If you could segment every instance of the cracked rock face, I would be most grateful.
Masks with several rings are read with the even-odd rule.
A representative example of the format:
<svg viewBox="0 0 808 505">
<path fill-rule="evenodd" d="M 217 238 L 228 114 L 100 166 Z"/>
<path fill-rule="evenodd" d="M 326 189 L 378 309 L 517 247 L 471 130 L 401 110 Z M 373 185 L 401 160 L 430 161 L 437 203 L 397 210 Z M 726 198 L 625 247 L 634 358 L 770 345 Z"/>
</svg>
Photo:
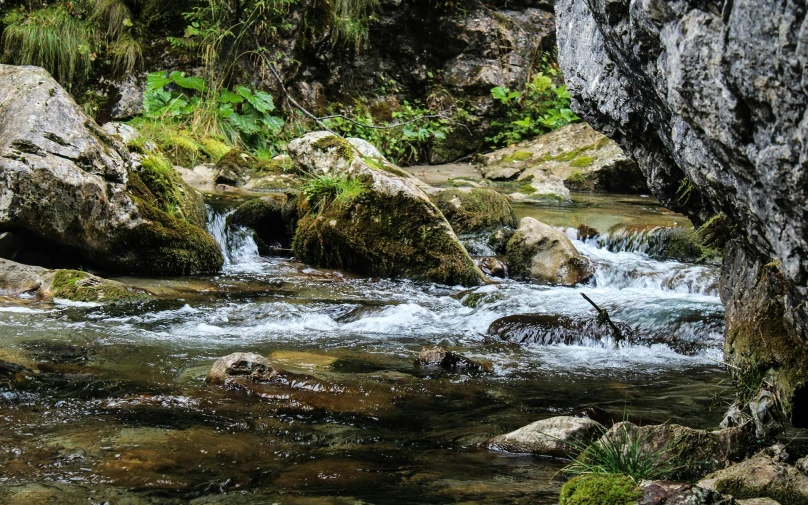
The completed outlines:
<svg viewBox="0 0 808 505">
<path fill-rule="evenodd" d="M 808 72 L 808 25 L 805 0 L 710 0 L 699 2 L 680 0 L 557 0 L 556 11 L 560 62 L 574 100 L 573 108 L 593 126 L 613 138 L 639 163 L 655 195 L 667 206 L 686 212 L 697 224 L 723 211 L 730 219 L 740 243 L 732 246 L 730 262 L 744 256 L 749 267 L 725 272 L 724 285 L 746 285 L 774 260 L 785 284 L 781 293 L 769 301 L 780 306 L 778 331 L 785 325 L 785 337 L 796 353 L 804 354 L 808 323 L 808 210 L 808 113 Z M 728 310 L 728 335 L 745 324 L 754 324 L 755 301 L 737 303 L 743 295 L 724 288 L 722 294 Z M 795 390 L 807 381 L 804 366 L 799 362 L 780 382 L 786 394 Z M 757 359 L 754 348 L 737 341 L 726 350 L 733 361 Z M 780 373 L 777 357 L 763 356 L 775 375 Z M 746 356 L 734 351 L 745 348 Z"/>
</svg>

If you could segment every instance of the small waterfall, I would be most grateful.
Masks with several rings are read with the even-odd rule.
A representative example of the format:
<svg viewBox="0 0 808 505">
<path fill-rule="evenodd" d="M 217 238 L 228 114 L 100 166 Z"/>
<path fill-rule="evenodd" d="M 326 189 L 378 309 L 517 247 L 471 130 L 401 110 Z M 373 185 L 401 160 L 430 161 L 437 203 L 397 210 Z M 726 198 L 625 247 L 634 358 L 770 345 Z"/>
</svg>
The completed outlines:
<svg viewBox="0 0 808 505">
<path fill-rule="evenodd" d="M 255 263 L 259 262 L 261 257 L 251 231 L 242 227 L 228 227 L 227 218 L 235 211 L 231 209 L 223 211 L 214 209 L 210 206 L 206 206 L 207 212 L 207 229 L 219 245 L 223 253 L 225 266 Z"/>
</svg>

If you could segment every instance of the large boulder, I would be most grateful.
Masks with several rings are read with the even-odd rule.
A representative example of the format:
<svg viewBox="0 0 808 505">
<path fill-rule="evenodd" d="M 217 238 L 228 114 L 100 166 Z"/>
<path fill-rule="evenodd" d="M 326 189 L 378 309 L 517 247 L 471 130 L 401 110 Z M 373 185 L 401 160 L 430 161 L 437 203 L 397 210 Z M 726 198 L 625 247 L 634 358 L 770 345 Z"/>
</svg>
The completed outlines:
<svg viewBox="0 0 808 505">
<path fill-rule="evenodd" d="M 289 152 L 293 159 L 311 173 L 314 178 L 308 192 L 304 185 L 303 215 L 299 221 L 293 244 L 293 255 L 302 261 L 320 266 L 343 269 L 361 274 L 388 277 L 402 277 L 451 284 L 476 285 L 484 281 L 483 275 L 473 262 L 443 215 L 410 175 L 383 160 L 362 156 L 349 142 L 328 132 L 314 132 L 289 143 Z"/>
<path fill-rule="evenodd" d="M 283 198 L 265 197 L 252 199 L 239 206 L 227 219 L 228 226 L 241 226 L 254 230 L 254 238 L 261 254 L 277 254 L 289 249 L 298 222 L 297 195 L 278 195 Z"/>
<path fill-rule="evenodd" d="M 648 193 L 646 181 L 636 162 L 626 156 L 620 147 L 612 140 L 591 128 L 588 124 L 582 122 L 567 125 L 552 132 L 527 141 L 486 154 L 481 157 L 485 177 L 492 180 L 515 180 L 528 183 L 535 187 L 553 179 L 562 180 L 568 189 L 628 193 Z"/>
<path fill-rule="evenodd" d="M 585 0 L 557 0 L 556 5 L 559 60 L 574 101 L 573 109 L 597 129 L 612 138 L 639 164 L 653 192 L 667 207 L 684 212 L 699 226 L 713 216 L 726 216 L 723 236 L 733 241 L 724 258 L 722 298 L 726 306 L 726 359 L 747 378 L 768 376 L 798 426 L 808 426 L 808 303 L 808 221 L 805 216 L 808 193 L 808 156 L 805 72 L 808 61 L 805 0 L 736 0 L 732 2 L 688 2 Z"/>
<path fill-rule="evenodd" d="M 511 276 L 518 278 L 526 278 L 540 283 L 572 286 L 588 280 L 594 274 L 594 268 L 588 259 L 580 255 L 575 247 L 563 233 L 533 218 L 525 217 L 520 222 L 518 229 L 508 242 L 506 252 Z"/>
<path fill-rule="evenodd" d="M 565 416 L 558 416 L 551 418 L 537 421 L 512 432 L 494 437 L 487 442 L 487 446 L 491 449 L 515 453 L 529 453 L 537 455 L 560 457 L 569 457 L 580 452 L 590 443 L 602 435 L 605 429 L 602 425 L 588 418 Z"/>
<path fill-rule="evenodd" d="M 432 200 L 449 222 L 457 234 L 473 233 L 505 227 L 515 228 L 518 223 L 516 216 L 507 198 L 501 194 L 490 189 L 453 189 L 441 191 L 432 196 Z"/>
<path fill-rule="evenodd" d="M 43 251 L 58 250 L 61 255 L 69 253 L 88 263 L 93 263 L 112 270 L 150 274 L 179 274 L 219 270 L 223 260 L 219 247 L 208 233 L 133 194 L 133 188 L 144 186 L 138 177 L 130 177 L 129 154 L 123 146 L 99 128 L 82 110 L 64 89 L 41 68 L 0 65 L 0 226 L 23 238 L 27 247 Z"/>
</svg>

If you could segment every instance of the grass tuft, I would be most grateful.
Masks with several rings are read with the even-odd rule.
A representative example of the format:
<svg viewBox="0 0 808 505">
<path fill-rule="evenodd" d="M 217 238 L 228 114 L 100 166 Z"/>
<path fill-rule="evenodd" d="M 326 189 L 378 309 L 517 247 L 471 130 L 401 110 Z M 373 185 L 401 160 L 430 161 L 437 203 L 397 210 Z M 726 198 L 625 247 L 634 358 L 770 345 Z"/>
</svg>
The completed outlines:
<svg viewBox="0 0 808 505">
<path fill-rule="evenodd" d="M 335 202 L 351 202 L 363 194 L 367 189 L 366 185 L 361 181 L 357 179 L 350 179 L 344 175 L 338 175 L 325 174 L 313 176 L 303 183 L 302 190 L 303 194 L 313 208 L 321 211 L 325 209 Z"/>
</svg>

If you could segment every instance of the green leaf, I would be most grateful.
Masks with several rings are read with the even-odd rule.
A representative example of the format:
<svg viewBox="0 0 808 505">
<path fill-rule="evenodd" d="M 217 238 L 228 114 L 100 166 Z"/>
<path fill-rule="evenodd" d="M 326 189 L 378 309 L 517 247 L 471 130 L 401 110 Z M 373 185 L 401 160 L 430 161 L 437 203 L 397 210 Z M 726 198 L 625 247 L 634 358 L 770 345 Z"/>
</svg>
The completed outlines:
<svg viewBox="0 0 808 505">
<path fill-rule="evenodd" d="M 152 93 L 161 90 L 165 86 L 173 82 L 173 79 L 167 76 L 165 72 L 157 72 L 148 74 L 147 79 L 146 94 Z"/>
<path fill-rule="evenodd" d="M 255 109 L 257 111 L 262 114 L 273 111 L 275 108 L 272 96 L 266 92 L 260 91 L 254 91 L 242 86 L 236 89 L 237 93 L 249 102 Z"/>
<path fill-rule="evenodd" d="M 240 95 L 227 90 L 223 90 L 221 94 L 218 98 L 219 103 L 235 104 L 244 103 L 244 98 Z"/>
<path fill-rule="evenodd" d="M 171 72 L 170 78 L 180 87 L 187 89 L 192 89 L 200 92 L 204 92 L 208 89 L 204 79 L 198 76 L 186 77 L 179 71 Z"/>
</svg>

